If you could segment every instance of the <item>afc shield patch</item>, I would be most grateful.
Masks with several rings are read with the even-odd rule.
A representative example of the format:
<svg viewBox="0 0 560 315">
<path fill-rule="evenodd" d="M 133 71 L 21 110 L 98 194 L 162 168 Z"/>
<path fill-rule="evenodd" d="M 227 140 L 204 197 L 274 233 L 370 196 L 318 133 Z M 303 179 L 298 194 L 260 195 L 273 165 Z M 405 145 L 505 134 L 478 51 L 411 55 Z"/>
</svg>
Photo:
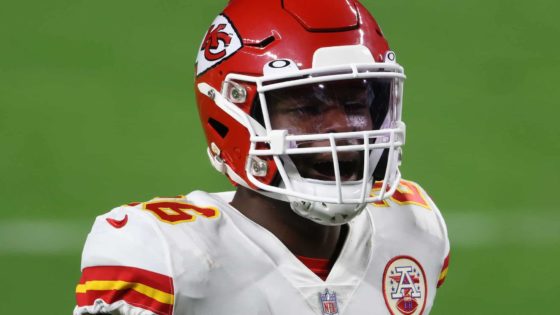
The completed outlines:
<svg viewBox="0 0 560 315">
<path fill-rule="evenodd" d="M 423 314 L 426 305 L 427 285 L 425 273 L 422 267 L 418 261 L 412 257 L 408 256 L 398 256 L 391 259 L 386 265 L 383 276 L 383 292 L 386 305 L 392 315 L 419 315 Z"/>
<path fill-rule="evenodd" d="M 198 52 L 196 63 L 196 74 L 198 76 L 228 58 L 243 47 L 242 42 L 237 30 L 225 15 L 218 15 L 209 28 L 202 42 Z"/>
<path fill-rule="evenodd" d="M 325 289 L 324 293 L 319 293 L 320 303 L 321 303 L 322 315 L 338 315 L 338 307 L 336 295 L 335 291 L 331 292 L 327 289 Z"/>
</svg>

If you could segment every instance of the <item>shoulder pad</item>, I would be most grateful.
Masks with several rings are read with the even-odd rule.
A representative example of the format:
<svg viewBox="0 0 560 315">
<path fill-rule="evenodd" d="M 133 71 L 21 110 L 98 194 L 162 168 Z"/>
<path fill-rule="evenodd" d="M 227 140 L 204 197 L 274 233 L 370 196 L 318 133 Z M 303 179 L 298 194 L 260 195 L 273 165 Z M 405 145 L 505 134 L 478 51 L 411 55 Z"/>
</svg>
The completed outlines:
<svg viewBox="0 0 560 315">
<path fill-rule="evenodd" d="M 430 234 L 445 243 L 444 245 L 445 251 L 442 261 L 447 255 L 449 251 L 449 243 L 446 224 L 438 208 L 430 197 L 422 187 L 414 182 L 406 180 L 401 180 L 399 186 L 393 195 L 389 199 L 373 203 L 369 208 L 374 213 L 377 223 L 386 222 L 390 224 L 396 224 L 404 230 L 419 231 Z M 380 189 L 381 185 L 376 183 L 374 187 L 374 191 Z"/>
<path fill-rule="evenodd" d="M 168 248 L 157 227 L 143 212 L 136 208 L 128 206 L 122 206 L 112 210 L 108 213 L 97 217 L 92 229 L 87 238 L 82 256 L 82 269 L 87 267 L 103 265 L 135 267 L 163 274 L 170 274 L 167 264 L 168 255 Z"/>
<path fill-rule="evenodd" d="M 168 246 L 158 230 L 145 214 L 138 209 L 128 206 L 123 206 L 114 209 L 108 213 L 98 217 L 87 239 L 82 256 L 82 275 L 79 283 L 76 288 L 77 305 L 73 315 L 106 313 L 117 314 L 153 314 L 172 315 L 175 296 Z"/>
</svg>

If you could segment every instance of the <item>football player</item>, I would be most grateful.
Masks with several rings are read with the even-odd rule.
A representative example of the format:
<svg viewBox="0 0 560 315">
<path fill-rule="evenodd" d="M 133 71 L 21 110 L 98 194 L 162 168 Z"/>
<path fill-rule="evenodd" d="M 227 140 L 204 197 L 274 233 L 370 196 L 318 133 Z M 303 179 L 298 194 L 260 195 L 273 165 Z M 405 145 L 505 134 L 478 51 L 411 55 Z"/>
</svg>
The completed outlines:
<svg viewBox="0 0 560 315">
<path fill-rule="evenodd" d="M 447 272 L 449 245 L 445 224 L 435 204 L 419 185 L 402 179 L 399 170 L 405 137 L 405 126 L 401 118 L 404 73 L 375 20 L 357 0 L 232 0 L 210 26 L 199 49 L 195 70 L 196 101 L 208 144 L 207 152 L 213 166 L 236 186 L 235 192 L 211 193 L 196 191 L 184 196 L 162 198 L 121 206 L 97 218 L 85 245 L 82 260 L 82 276 L 76 289 L 77 303 L 73 314 L 235 315 L 266 314 L 330 315 L 339 314 L 428 314 L 433 304 L 437 287 L 442 283 Z"/>
</svg>

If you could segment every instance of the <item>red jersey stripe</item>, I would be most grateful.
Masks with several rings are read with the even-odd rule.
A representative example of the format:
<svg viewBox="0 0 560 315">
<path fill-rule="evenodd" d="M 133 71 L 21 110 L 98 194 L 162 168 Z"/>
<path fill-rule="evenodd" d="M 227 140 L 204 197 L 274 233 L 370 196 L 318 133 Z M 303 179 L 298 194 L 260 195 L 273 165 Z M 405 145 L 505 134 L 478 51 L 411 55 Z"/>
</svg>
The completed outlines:
<svg viewBox="0 0 560 315">
<path fill-rule="evenodd" d="M 76 290 L 77 306 L 83 306 L 92 305 L 96 299 L 103 299 L 108 305 L 121 300 L 131 305 L 149 310 L 160 315 L 168 315 L 172 313 L 174 298 L 173 282 L 170 277 L 157 273 L 133 267 L 115 266 L 98 266 L 85 268 L 82 272 L 82 276 Z"/>
<path fill-rule="evenodd" d="M 448 254 L 444 261 L 441 272 L 440 273 L 437 285 L 437 288 L 441 287 L 445 281 L 447 276 L 449 264 L 450 255 Z"/>
<path fill-rule="evenodd" d="M 172 304 L 161 303 L 143 294 L 133 290 L 110 290 L 106 291 L 88 291 L 85 293 L 79 293 L 76 295 L 78 307 L 84 306 L 93 305 L 96 299 L 102 299 L 105 303 L 110 304 L 120 301 L 124 301 L 128 304 L 137 307 L 150 311 L 159 315 L 171 315 L 173 308 Z"/>
<path fill-rule="evenodd" d="M 87 281 L 92 281 L 109 280 L 116 281 L 118 280 L 128 282 L 139 283 L 170 294 L 173 294 L 173 283 L 171 278 L 165 275 L 138 268 L 122 266 L 96 266 L 94 267 L 88 267 L 83 269 L 80 284 L 83 284 Z"/>
<path fill-rule="evenodd" d="M 448 267 L 449 263 L 450 255 L 448 254 L 444 261 L 442 269 L 446 269 Z"/>
</svg>

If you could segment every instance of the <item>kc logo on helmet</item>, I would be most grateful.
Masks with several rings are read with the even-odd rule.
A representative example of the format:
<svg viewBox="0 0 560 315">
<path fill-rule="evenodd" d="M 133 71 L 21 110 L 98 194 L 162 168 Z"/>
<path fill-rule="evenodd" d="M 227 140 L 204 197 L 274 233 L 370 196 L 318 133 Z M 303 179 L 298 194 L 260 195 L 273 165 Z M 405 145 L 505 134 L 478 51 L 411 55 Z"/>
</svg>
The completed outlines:
<svg viewBox="0 0 560 315">
<path fill-rule="evenodd" d="M 209 28 L 201 44 L 197 58 L 197 76 L 200 75 L 209 69 L 217 65 L 221 62 L 232 56 L 237 51 L 242 48 L 242 42 L 239 35 L 233 25 L 225 15 L 219 15 Z"/>
</svg>

